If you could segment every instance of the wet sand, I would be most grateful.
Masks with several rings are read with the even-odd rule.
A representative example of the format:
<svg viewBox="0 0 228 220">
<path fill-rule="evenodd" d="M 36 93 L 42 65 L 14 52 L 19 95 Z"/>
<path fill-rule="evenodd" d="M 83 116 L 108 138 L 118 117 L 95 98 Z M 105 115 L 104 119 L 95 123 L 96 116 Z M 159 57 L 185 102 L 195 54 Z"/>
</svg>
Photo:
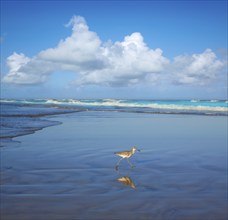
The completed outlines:
<svg viewBox="0 0 228 220">
<path fill-rule="evenodd" d="M 47 117 L 63 123 L 53 127 L 49 127 L 30 135 L 20 137 L 13 139 L 21 143 L 10 143 L 5 147 L 1 148 L 1 218 L 5 220 L 10 219 L 26 220 L 91 219 L 121 219 L 186 220 L 227 219 L 227 117 L 199 116 L 167 115 L 161 115 L 109 112 L 81 112 L 70 114 Z M 132 170 L 124 159 L 120 164 L 119 171 L 115 171 L 115 165 L 119 159 L 113 152 L 131 149 L 135 144 L 142 151 L 135 154 L 130 160 L 136 166 Z"/>
</svg>

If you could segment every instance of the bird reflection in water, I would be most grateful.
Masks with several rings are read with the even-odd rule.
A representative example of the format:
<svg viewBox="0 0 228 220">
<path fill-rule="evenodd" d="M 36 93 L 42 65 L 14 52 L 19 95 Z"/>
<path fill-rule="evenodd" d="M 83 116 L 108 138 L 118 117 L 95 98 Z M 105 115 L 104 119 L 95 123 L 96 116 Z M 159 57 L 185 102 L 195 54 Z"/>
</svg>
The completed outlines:
<svg viewBox="0 0 228 220">
<path fill-rule="evenodd" d="M 125 185 L 132 187 L 134 189 L 136 189 L 136 187 L 134 183 L 131 178 L 127 176 L 124 176 L 117 179 L 117 181 L 118 181 Z"/>
</svg>

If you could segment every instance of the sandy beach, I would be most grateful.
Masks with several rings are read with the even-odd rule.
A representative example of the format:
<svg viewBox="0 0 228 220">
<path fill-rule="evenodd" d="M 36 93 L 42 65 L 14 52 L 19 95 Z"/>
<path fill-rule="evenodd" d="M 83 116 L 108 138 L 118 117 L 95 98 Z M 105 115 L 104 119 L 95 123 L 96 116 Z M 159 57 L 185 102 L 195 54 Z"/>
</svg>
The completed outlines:
<svg viewBox="0 0 228 220">
<path fill-rule="evenodd" d="M 1 219 L 8 220 L 36 220 L 113 219 L 121 219 L 186 220 L 227 219 L 227 117 L 202 116 L 194 115 L 163 115 L 111 112 L 80 112 L 76 113 L 46 117 L 46 119 L 61 122 L 61 124 L 37 131 L 33 134 L 14 138 L 14 141 L 1 148 Z M 130 168 L 126 160 L 121 161 L 118 172 L 114 169 L 119 157 L 114 154 L 115 151 L 130 150 L 132 146 L 137 146 L 142 151 L 136 153 L 130 160 L 136 167 Z"/>
</svg>

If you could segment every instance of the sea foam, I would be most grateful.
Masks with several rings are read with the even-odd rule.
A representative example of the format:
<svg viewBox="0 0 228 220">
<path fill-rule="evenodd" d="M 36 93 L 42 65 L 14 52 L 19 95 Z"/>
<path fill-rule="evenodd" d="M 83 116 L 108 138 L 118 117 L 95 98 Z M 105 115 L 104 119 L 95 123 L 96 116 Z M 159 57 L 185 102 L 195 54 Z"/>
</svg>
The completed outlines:
<svg viewBox="0 0 228 220">
<path fill-rule="evenodd" d="M 181 113 L 182 111 L 185 113 L 200 113 L 198 114 L 207 113 L 223 113 L 228 114 L 228 108 L 227 101 L 223 100 L 205 100 L 207 101 L 199 100 L 139 100 L 133 100 L 111 99 L 28 99 L 26 100 L 1 100 L 1 102 L 6 103 L 37 105 L 41 105 L 44 107 L 49 107 L 51 106 L 69 108 L 67 107 L 74 108 L 89 108 L 87 109 L 93 108 L 93 110 L 107 110 L 106 107 L 110 110 L 114 110 L 123 109 L 126 111 L 136 110 L 142 112 L 146 112 L 150 111 L 158 113 L 161 111 L 161 113 L 165 113 L 166 110 L 175 113 Z"/>
</svg>

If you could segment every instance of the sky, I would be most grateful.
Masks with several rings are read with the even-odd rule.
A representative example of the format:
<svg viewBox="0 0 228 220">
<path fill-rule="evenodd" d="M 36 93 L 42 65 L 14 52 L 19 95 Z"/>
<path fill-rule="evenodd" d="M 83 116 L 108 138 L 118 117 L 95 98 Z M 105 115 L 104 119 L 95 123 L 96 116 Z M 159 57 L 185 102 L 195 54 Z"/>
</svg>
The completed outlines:
<svg viewBox="0 0 228 220">
<path fill-rule="evenodd" d="M 228 99 L 227 94 L 227 0 L 181 1 L 120 1 L 116 0 L 110 1 L 32 1 L 20 1 L 1 0 L 1 34 L 0 38 L 1 54 L 1 98 L 87 98 L 160 99 Z"/>
</svg>

